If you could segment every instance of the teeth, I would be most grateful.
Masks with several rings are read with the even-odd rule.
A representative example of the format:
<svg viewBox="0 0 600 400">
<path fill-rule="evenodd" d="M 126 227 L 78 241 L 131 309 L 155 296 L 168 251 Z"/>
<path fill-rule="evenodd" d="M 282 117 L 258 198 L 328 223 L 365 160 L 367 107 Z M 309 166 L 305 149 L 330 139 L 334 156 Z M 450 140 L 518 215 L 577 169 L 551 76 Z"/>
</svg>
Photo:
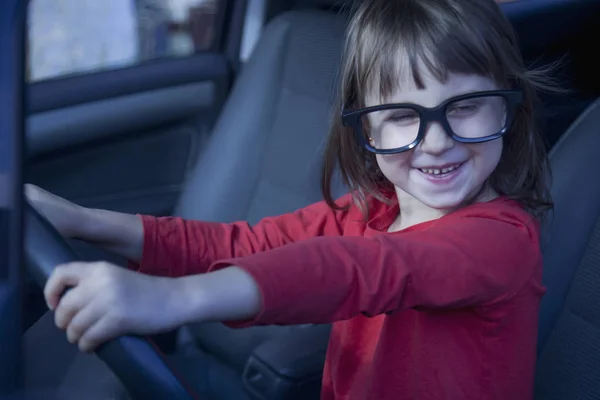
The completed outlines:
<svg viewBox="0 0 600 400">
<path fill-rule="evenodd" d="M 455 170 L 460 165 L 456 165 L 451 167 L 440 169 L 421 169 L 419 170 L 425 173 L 435 175 L 446 174 Z"/>
</svg>

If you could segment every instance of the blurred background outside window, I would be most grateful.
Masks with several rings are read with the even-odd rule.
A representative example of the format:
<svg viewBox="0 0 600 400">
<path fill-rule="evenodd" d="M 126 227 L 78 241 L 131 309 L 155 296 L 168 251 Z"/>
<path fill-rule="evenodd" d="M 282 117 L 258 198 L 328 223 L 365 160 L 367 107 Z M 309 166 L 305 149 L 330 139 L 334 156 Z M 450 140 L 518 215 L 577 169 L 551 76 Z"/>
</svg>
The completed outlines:
<svg viewBox="0 0 600 400">
<path fill-rule="evenodd" d="M 222 0 L 31 0 L 28 31 L 28 80 L 32 82 L 130 66 L 162 58 L 188 56 L 196 52 L 212 49 L 217 35 L 217 17 Z"/>
</svg>

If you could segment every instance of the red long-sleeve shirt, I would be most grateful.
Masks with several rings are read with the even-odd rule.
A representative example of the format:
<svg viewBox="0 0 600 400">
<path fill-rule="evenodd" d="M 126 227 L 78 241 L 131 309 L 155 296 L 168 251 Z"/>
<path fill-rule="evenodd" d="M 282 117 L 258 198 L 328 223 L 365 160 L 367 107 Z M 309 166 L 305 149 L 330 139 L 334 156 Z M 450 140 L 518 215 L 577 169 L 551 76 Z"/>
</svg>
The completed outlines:
<svg viewBox="0 0 600 400">
<path fill-rule="evenodd" d="M 228 224 L 187 221 L 182 219 L 143 217 L 145 237 L 141 272 L 172 277 L 201 273 L 232 265 L 241 267 L 253 276 L 262 294 L 262 310 L 255 320 L 231 325 L 236 326 L 274 324 L 333 323 L 323 380 L 322 400 L 427 400 L 431 399 L 470 400 L 531 400 L 536 350 L 538 308 L 544 289 L 541 283 L 541 261 L 538 225 L 516 202 L 501 198 L 490 202 L 474 204 L 436 220 L 423 223 L 395 233 L 386 233 L 399 211 L 397 204 L 389 206 L 370 199 L 371 220 L 364 221 L 358 207 L 352 206 L 346 211 L 334 211 L 322 202 L 289 214 L 265 219 L 253 226 L 243 222 Z"/>
</svg>

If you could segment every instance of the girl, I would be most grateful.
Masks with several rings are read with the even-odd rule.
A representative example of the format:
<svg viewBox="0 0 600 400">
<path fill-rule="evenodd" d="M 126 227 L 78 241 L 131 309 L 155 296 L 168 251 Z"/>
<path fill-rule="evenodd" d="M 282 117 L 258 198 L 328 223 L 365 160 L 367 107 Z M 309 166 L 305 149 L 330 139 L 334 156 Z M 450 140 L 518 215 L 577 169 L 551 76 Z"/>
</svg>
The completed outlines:
<svg viewBox="0 0 600 400">
<path fill-rule="evenodd" d="M 538 307 L 543 294 L 538 221 L 551 206 L 547 185 L 547 159 L 533 116 L 536 82 L 524 68 L 511 26 L 493 0 L 361 0 L 348 27 L 337 110 L 325 159 L 323 185 L 325 200 L 292 213 L 265 219 L 252 227 L 243 222 L 224 224 L 130 215 L 82 208 L 34 187 L 27 187 L 28 196 L 64 235 L 98 243 L 132 261 L 135 272 L 104 263 L 58 265 L 44 291 L 58 327 L 65 329 L 69 339 L 87 353 L 108 339 L 127 333 L 152 334 L 192 322 L 223 321 L 234 327 L 269 324 L 333 323 L 323 381 L 322 399 L 531 399 L 533 390 Z M 351 192 L 336 202 L 329 193 L 333 175 L 338 166 Z M 74 288 L 61 297 L 66 286 Z"/>
</svg>

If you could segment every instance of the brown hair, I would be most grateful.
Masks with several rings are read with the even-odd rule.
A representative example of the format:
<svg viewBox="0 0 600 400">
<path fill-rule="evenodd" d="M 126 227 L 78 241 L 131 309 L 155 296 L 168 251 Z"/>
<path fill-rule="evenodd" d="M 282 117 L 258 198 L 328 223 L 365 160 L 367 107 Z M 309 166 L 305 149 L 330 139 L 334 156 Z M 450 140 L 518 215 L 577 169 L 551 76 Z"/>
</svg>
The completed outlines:
<svg viewBox="0 0 600 400">
<path fill-rule="evenodd" d="M 546 148 L 538 129 L 534 114 L 538 101 L 536 90 L 555 90 L 544 71 L 529 71 L 525 68 L 513 28 L 494 0 L 360 0 L 354 12 L 348 28 L 340 76 L 340 84 L 323 169 L 322 188 L 325 199 L 332 208 L 340 209 L 347 205 L 337 205 L 330 190 L 338 166 L 344 182 L 354 194 L 355 201 L 368 218 L 366 200 L 369 195 L 383 201 L 388 200 L 385 194 L 394 188 L 379 170 L 375 156 L 359 144 L 351 128 L 343 126 L 339 111 L 345 106 L 355 109 L 362 108 L 370 85 L 377 84 L 382 98 L 389 96 L 397 87 L 398 73 L 401 67 L 406 67 L 417 87 L 423 88 L 423 81 L 417 66 L 420 62 L 441 82 L 445 81 L 450 73 L 475 74 L 492 78 L 500 87 L 521 89 L 524 99 L 516 111 L 513 125 L 503 138 L 504 144 L 500 162 L 487 181 L 501 195 L 517 200 L 534 216 L 541 218 L 553 206 L 549 191 L 550 176 Z M 405 54 L 406 58 L 401 62 L 398 54 Z"/>
</svg>

